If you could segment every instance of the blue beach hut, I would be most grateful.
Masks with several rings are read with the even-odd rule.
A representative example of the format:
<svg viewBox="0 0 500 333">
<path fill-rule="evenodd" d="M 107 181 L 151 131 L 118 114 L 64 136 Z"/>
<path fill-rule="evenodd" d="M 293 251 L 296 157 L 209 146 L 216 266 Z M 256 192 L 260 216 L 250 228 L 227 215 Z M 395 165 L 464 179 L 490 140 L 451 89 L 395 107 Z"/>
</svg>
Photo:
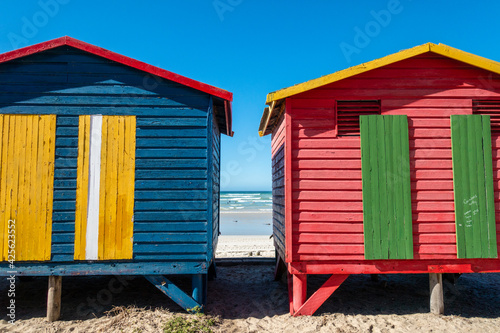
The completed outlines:
<svg viewBox="0 0 500 333">
<path fill-rule="evenodd" d="M 61 277 L 69 275 L 142 275 L 185 309 L 205 305 L 207 288 L 206 281 L 209 268 L 213 267 L 219 225 L 220 134 L 232 136 L 231 121 L 231 93 L 220 89 L 68 37 L 63 37 L 0 55 L 0 275 L 49 276 L 48 317 L 55 321 L 59 315 Z M 192 290 L 183 291 L 164 277 L 173 273 L 192 276 Z"/>
</svg>

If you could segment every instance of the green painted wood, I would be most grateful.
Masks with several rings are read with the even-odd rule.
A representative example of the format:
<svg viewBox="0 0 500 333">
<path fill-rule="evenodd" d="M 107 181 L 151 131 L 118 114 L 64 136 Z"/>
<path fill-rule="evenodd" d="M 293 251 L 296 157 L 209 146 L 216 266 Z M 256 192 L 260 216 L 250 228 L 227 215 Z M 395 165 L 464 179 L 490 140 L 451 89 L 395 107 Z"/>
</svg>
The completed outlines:
<svg viewBox="0 0 500 333">
<path fill-rule="evenodd" d="M 361 150 L 363 196 L 363 213 L 365 252 L 365 259 L 413 259 L 412 219 L 408 125 L 406 115 L 388 116 L 370 115 L 360 117 Z"/>
<path fill-rule="evenodd" d="M 457 258 L 497 258 L 496 228 L 495 221 L 495 205 L 494 198 L 490 116 L 480 115 L 451 115 L 451 128 L 455 213 L 457 244 Z"/>
</svg>

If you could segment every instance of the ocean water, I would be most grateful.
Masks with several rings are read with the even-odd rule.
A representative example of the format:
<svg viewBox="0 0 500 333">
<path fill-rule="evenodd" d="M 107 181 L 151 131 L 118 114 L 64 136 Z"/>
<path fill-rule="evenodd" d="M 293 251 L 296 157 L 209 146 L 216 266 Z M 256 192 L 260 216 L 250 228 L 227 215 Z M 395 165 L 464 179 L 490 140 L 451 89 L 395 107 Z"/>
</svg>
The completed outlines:
<svg viewBox="0 0 500 333">
<path fill-rule="evenodd" d="M 220 197 L 220 229 L 221 235 L 272 235 L 272 192 L 221 192 Z"/>
<path fill-rule="evenodd" d="M 220 197 L 221 211 L 246 212 L 268 212 L 272 211 L 272 192 L 221 192 Z"/>
</svg>

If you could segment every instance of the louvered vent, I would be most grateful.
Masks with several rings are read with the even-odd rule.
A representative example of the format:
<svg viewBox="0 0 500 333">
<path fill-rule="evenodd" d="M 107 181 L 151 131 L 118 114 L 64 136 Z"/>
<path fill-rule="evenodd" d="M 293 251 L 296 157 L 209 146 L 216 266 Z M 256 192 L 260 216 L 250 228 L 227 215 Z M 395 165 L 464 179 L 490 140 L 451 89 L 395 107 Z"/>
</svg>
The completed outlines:
<svg viewBox="0 0 500 333">
<path fill-rule="evenodd" d="M 491 123 L 491 130 L 492 134 L 500 134 L 500 100 L 473 100 L 473 114 L 490 115 Z"/>
<path fill-rule="evenodd" d="M 359 115 L 378 115 L 381 113 L 380 100 L 353 100 L 351 101 L 337 101 L 337 106 L 338 136 L 360 136 Z"/>
</svg>

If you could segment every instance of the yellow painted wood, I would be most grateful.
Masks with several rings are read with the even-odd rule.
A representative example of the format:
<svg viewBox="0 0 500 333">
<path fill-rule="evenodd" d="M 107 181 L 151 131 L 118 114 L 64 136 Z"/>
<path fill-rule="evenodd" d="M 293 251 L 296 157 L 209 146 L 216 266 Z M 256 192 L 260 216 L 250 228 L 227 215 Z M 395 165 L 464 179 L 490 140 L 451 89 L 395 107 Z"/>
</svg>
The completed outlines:
<svg viewBox="0 0 500 333">
<path fill-rule="evenodd" d="M 4 250 L 4 241 L 7 242 L 8 236 L 7 230 L 5 222 L 0 222 L 0 261 L 4 260 L 3 256 Z M 4 124 L 4 120 L 9 116 L 0 115 L 0 162 L 2 161 L 3 146 Z M 2 188 L 3 178 L 1 177 L 2 173 L 7 166 L 2 163 L 0 163 L 0 196 L 2 192 Z M 4 208 L 2 204 L 3 202 L 0 197 L 0 221 L 5 221 L 3 212 Z"/>
<path fill-rule="evenodd" d="M 103 116 L 102 121 L 102 132 L 101 136 L 102 140 L 101 149 L 101 160 L 100 189 L 106 188 L 106 179 L 108 164 L 107 166 L 108 144 L 108 121 L 109 117 Z M 105 226 L 103 222 L 105 219 L 107 206 L 106 208 L 106 195 L 102 195 L 102 192 L 100 192 L 99 203 L 99 223 L 98 246 L 98 259 L 105 259 L 106 257 L 104 253 L 105 247 L 103 246 L 105 237 Z"/>
<path fill-rule="evenodd" d="M 75 223 L 75 241 L 74 260 L 85 260 L 86 256 L 86 241 L 87 219 L 88 196 L 89 178 L 89 163 L 90 141 L 90 115 L 79 116 L 78 156 L 77 165 L 77 179 L 76 200 Z"/>
<path fill-rule="evenodd" d="M 105 227 L 105 237 L 103 245 L 105 258 L 115 259 L 115 246 L 111 246 L 111 244 L 115 245 L 116 233 L 117 209 L 116 211 L 117 195 L 117 167 L 118 165 L 117 160 L 118 156 L 117 141 L 118 134 L 117 131 L 117 116 L 108 118 L 108 147 L 107 162 L 108 168 L 105 176 L 107 180 L 106 187 L 101 189 L 101 196 L 106 196 L 106 211 L 104 223 Z"/>
<path fill-rule="evenodd" d="M 1 247 L 0 260 L 7 260 L 7 224 L 9 220 L 15 220 L 16 239 L 15 246 L 16 261 L 39 261 L 50 260 L 54 169 L 55 147 L 55 129 L 56 117 L 52 115 L 39 116 L 35 115 L 3 115 L 0 126 L 0 176 L 0 227 L 4 235 Z"/>
<path fill-rule="evenodd" d="M 132 259 L 133 216 L 135 173 L 136 119 L 132 116 L 103 116 L 102 119 L 99 203 L 98 260 L 122 259 Z M 87 219 L 89 170 L 90 130 L 90 116 L 81 116 L 79 126 L 79 149 L 78 158 L 75 239 L 75 260 L 85 260 L 86 225 Z"/>
<path fill-rule="evenodd" d="M 424 44 L 408 49 L 362 64 L 355 66 L 315 79 L 270 93 L 267 96 L 266 105 L 276 101 L 300 93 L 326 85 L 355 75 L 399 61 L 430 51 L 430 46 L 436 44 L 429 43 Z"/>
<path fill-rule="evenodd" d="M 101 161 L 101 179 L 106 178 L 105 185 L 100 187 L 100 197 L 105 197 L 106 211 L 99 223 L 103 228 L 104 232 L 103 236 L 99 241 L 99 246 L 103 248 L 101 259 L 107 260 L 114 259 L 132 259 L 133 212 L 134 196 L 135 154 L 135 117 L 127 116 L 105 116 L 103 119 L 103 139 L 102 150 L 106 144 L 106 155 L 102 156 L 106 164 L 105 170 Z M 106 131 L 106 141 L 104 137 L 104 131 Z"/>
<path fill-rule="evenodd" d="M 430 45 L 430 51 L 440 55 L 460 61 L 476 67 L 478 67 L 495 73 L 500 74 L 500 63 L 480 56 L 457 49 L 440 43 L 439 45 L 433 44 Z"/>
<path fill-rule="evenodd" d="M 128 259 L 131 259 L 133 254 L 133 215 L 134 211 L 135 167 L 136 134 L 136 117 L 125 117 L 125 121 L 124 123 L 125 127 L 124 160 L 123 177 L 120 179 L 125 183 L 124 190 L 124 201 L 125 205 L 124 210 L 122 234 L 122 248 L 121 257 Z"/>
</svg>

